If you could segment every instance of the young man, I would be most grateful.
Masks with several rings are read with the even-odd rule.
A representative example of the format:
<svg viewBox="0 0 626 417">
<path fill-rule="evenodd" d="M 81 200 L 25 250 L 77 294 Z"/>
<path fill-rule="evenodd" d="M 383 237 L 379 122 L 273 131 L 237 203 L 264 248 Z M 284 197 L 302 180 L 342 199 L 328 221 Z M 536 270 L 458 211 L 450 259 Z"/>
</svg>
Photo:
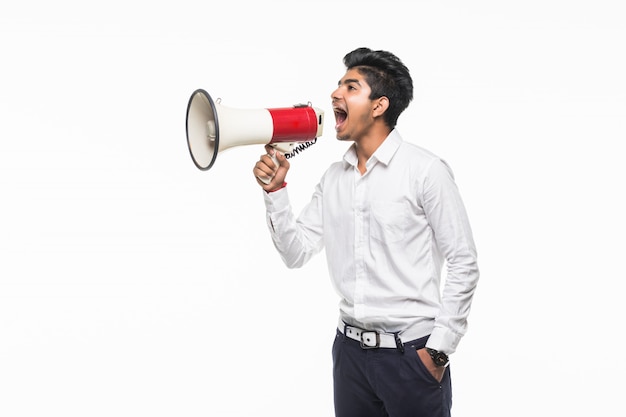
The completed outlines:
<svg viewBox="0 0 626 417">
<path fill-rule="evenodd" d="M 407 107 L 413 96 L 413 85 L 408 69 L 396 56 L 388 52 L 359 48 L 343 57 L 347 70 L 331 95 L 336 121 L 336 133 L 339 140 L 352 142 L 342 160 L 331 165 L 320 180 L 310 202 L 296 219 L 291 210 L 285 180 L 290 164 L 282 154 L 276 153 L 278 167 L 269 155 L 263 155 L 253 168 L 254 176 L 272 178 L 268 185 L 258 180 L 264 191 L 268 225 L 275 246 L 288 268 L 301 267 L 314 255 L 325 249 L 332 282 L 341 299 L 337 335 L 333 347 L 333 365 L 335 412 L 337 417 L 440 417 L 449 416 L 452 402 L 449 359 L 465 332 L 472 298 L 479 276 L 475 247 L 468 218 L 451 170 L 445 162 L 429 151 L 404 141 L 395 127 L 399 116 Z M 448 271 L 443 288 L 439 285 L 444 261 Z M 274 155 L 274 150 L 267 145 L 268 154 Z"/>
</svg>

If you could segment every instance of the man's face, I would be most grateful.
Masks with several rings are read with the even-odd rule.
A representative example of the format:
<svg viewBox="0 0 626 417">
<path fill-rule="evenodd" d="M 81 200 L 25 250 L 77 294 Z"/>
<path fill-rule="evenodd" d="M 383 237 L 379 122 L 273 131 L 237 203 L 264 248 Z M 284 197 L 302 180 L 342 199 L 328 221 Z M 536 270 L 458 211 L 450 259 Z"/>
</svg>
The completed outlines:
<svg viewBox="0 0 626 417">
<path fill-rule="evenodd" d="M 336 123 L 335 128 L 338 140 L 350 140 L 355 141 L 366 135 L 374 120 L 373 113 L 374 101 L 369 99 L 371 90 L 364 77 L 355 69 L 350 69 L 339 82 L 337 88 L 331 95 L 333 110 L 335 115 Z"/>
</svg>

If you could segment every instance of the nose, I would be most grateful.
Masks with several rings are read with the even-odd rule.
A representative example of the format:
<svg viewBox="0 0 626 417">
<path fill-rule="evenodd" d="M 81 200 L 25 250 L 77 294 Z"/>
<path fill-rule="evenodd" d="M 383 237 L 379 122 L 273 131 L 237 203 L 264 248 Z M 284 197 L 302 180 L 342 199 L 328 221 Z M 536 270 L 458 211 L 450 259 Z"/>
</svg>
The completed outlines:
<svg viewBox="0 0 626 417">
<path fill-rule="evenodd" d="M 338 86 L 331 94 L 331 99 L 333 102 L 339 99 L 340 97 L 340 89 Z"/>
</svg>

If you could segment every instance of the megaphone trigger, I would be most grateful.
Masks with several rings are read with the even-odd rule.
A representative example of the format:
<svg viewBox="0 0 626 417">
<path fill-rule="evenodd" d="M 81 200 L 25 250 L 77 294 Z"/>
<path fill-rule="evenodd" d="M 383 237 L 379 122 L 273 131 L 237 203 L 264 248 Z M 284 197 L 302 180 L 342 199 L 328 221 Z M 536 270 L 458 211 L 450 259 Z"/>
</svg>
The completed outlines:
<svg viewBox="0 0 626 417">
<path fill-rule="evenodd" d="M 275 167 L 278 168 L 279 164 L 279 162 L 276 155 L 277 150 L 275 149 L 273 153 L 269 154 L 270 157 L 274 163 Z"/>
</svg>

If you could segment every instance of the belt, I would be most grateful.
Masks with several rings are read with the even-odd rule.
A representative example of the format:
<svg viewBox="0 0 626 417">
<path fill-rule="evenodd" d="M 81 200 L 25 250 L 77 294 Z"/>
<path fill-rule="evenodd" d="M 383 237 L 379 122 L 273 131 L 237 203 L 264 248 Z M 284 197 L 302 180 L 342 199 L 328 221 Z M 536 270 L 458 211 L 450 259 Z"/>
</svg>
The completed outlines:
<svg viewBox="0 0 626 417">
<path fill-rule="evenodd" d="M 388 348 L 396 348 L 402 351 L 404 350 L 403 345 L 398 333 L 389 333 L 372 331 L 361 329 L 360 328 L 344 324 L 343 329 L 339 325 L 339 330 L 347 337 L 359 342 L 362 349 Z"/>
</svg>

